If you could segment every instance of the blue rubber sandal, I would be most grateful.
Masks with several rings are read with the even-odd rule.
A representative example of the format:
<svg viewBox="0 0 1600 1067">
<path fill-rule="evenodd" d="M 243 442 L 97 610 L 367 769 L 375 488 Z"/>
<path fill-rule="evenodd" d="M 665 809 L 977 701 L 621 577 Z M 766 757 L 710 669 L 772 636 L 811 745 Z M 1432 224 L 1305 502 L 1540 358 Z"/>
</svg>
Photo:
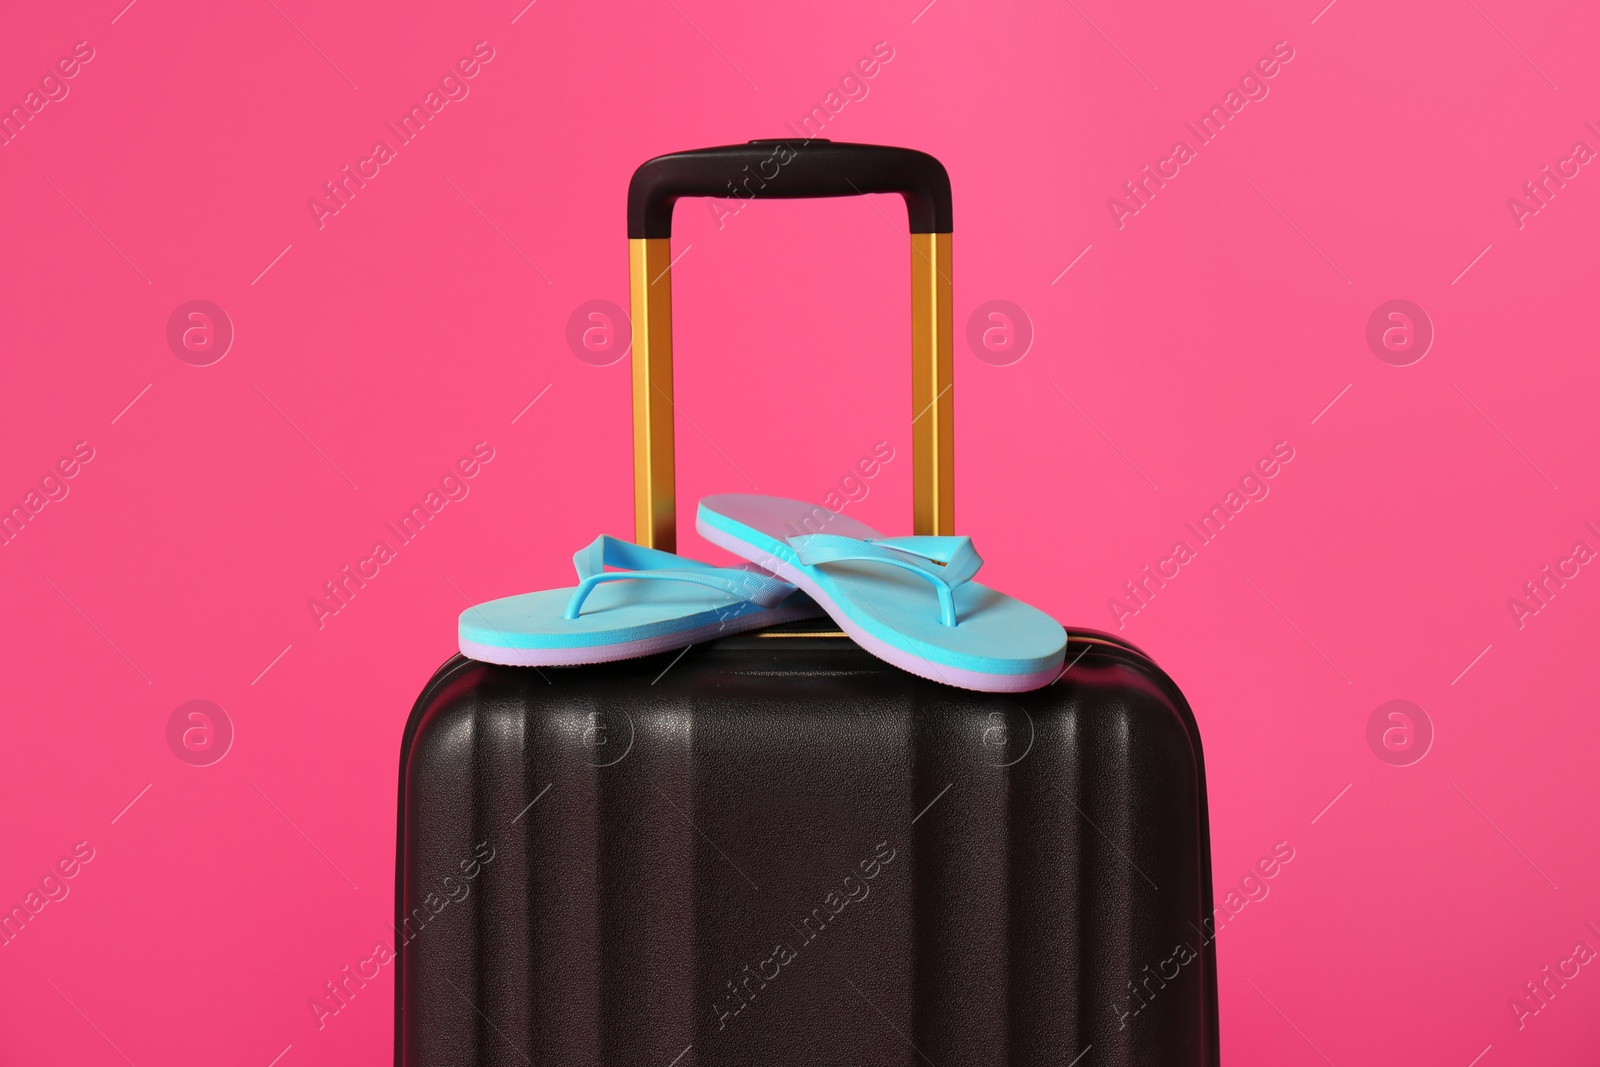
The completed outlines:
<svg viewBox="0 0 1600 1067">
<path fill-rule="evenodd" d="M 885 537 L 858 521 L 800 501 L 745 494 L 705 497 L 698 508 L 697 529 L 705 539 L 750 561 L 807 592 L 858 645 L 913 674 L 959 687 L 992 692 L 1021 692 L 1054 682 L 1062 670 L 1067 636 L 1060 624 L 1038 609 L 970 580 L 983 563 L 967 537 Z"/>
<path fill-rule="evenodd" d="M 573 665 L 606 662 L 686 647 L 704 640 L 824 614 L 817 605 L 792 585 L 752 566 L 718 567 L 603 535 L 573 556 L 580 584 L 573 588 L 540 591 L 498 599 L 466 609 L 459 618 L 459 647 L 464 656 L 485 662 L 519 666 Z"/>
</svg>

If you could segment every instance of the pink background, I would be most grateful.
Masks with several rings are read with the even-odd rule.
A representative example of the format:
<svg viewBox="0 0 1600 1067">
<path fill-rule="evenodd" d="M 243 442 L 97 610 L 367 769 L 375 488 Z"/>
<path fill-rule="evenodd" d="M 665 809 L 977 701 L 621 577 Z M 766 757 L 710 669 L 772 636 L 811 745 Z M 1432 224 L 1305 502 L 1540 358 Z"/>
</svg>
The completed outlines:
<svg viewBox="0 0 1600 1067">
<path fill-rule="evenodd" d="M 1521 226 L 1506 201 L 1600 126 L 1594 14 L 1581 4 L 1245 0 L 1220 9 L 1147 3 L 742 5 L 703 0 L 360 4 L 97 2 L 19 8 L 0 44 L 0 103 L 15 105 L 81 40 L 95 55 L 0 153 L 6 358 L 0 376 L 0 507 L 10 510 L 81 440 L 94 454 L 0 553 L 6 700 L 0 907 L 17 906 L 79 841 L 95 855 L 0 953 L 0 1063 L 373 1065 L 390 1061 L 390 971 L 319 1026 L 307 1002 L 390 931 L 397 749 L 409 703 L 452 645 L 464 603 L 568 581 L 570 553 L 600 532 L 630 534 L 629 365 L 580 361 L 565 341 L 568 316 L 590 299 L 627 304 L 624 192 L 634 165 L 661 152 L 784 134 L 881 40 L 894 54 L 822 135 L 921 147 L 946 162 L 955 188 L 959 523 L 990 561 L 985 578 L 1084 628 L 1116 629 L 1112 599 L 1281 440 L 1295 459 L 1121 629 L 1162 663 L 1190 697 L 1206 741 L 1218 899 L 1282 840 L 1296 856 L 1219 936 L 1223 1053 L 1234 1064 L 1578 1064 L 1600 1047 L 1600 968 L 1585 966 L 1521 1024 L 1507 1001 L 1600 934 L 1595 708 L 1600 575 L 1587 565 L 1521 627 L 1506 602 L 1581 540 L 1600 550 L 1592 272 L 1600 183 L 1587 165 Z M 720 228 L 705 200 L 681 204 L 675 230 L 681 498 L 745 489 L 821 499 L 881 439 L 899 450 L 851 513 L 901 532 L 909 513 L 905 212 L 893 197 L 752 205 Z M 481 440 L 494 450 L 469 489 L 322 627 L 307 604 Z M 468 87 L 321 229 L 307 203 L 480 40 L 494 50 Z M 1108 203 L 1281 40 L 1294 52 L 1254 101 L 1119 230 Z M 1396 297 L 1421 305 L 1437 332 L 1425 359 L 1403 368 L 1379 360 L 1364 338 L 1373 309 Z M 1002 366 L 978 359 L 963 339 L 973 310 L 996 298 L 1024 308 L 1036 336 L 1024 359 Z M 167 319 L 192 298 L 221 305 L 237 335 L 221 361 L 194 367 L 167 346 Z M 167 720 L 190 699 L 219 704 L 237 734 L 220 763 L 189 766 L 167 744 Z M 1420 705 L 1436 736 L 1422 761 L 1395 767 L 1368 746 L 1368 717 L 1393 698 Z"/>
</svg>

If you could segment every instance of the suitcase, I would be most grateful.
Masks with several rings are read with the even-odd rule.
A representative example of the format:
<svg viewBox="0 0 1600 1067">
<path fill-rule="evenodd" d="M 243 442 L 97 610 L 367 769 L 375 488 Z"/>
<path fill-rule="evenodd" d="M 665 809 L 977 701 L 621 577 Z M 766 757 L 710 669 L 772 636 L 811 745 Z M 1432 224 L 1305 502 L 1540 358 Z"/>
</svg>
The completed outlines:
<svg viewBox="0 0 1600 1067">
<path fill-rule="evenodd" d="M 1052 686 L 1008 696 L 953 689 L 906 674 L 863 651 L 825 620 L 713 640 L 684 651 L 600 666 L 524 669 L 450 658 L 421 692 L 404 731 L 400 761 L 395 932 L 397 1067 L 528 1065 L 582 1067 L 719 1067 L 1216 1065 L 1219 1053 L 1208 819 L 1200 740 L 1193 715 L 1177 687 L 1140 651 L 1104 634 L 1071 630 L 1065 672 Z M 637 170 L 629 191 L 634 357 L 636 539 L 671 549 L 673 516 L 669 235 L 672 204 L 681 195 L 825 196 L 894 191 L 905 195 L 912 232 L 916 533 L 952 533 L 950 191 L 944 168 L 930 156 L 902 149 L 818 142 L 758 142 L 658 157 Z"/>
</svg>

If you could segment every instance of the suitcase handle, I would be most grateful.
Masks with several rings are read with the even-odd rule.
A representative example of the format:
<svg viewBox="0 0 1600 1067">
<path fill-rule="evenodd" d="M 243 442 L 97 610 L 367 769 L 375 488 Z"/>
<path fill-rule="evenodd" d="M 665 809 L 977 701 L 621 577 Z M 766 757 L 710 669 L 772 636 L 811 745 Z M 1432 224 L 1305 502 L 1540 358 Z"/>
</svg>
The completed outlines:
<svg viewBox="0 0 1600 1067">
<path fill-rule="evenodd" d="M 658 156 L 637 167 L 629 186 L 628 221 L 630 239 L 670 239 L 673 208 L 680 197 L 714 197 L 748 199 L 841 197 L 871 193 L 899 193 L 905 198 L 911 233 L 952 233 L 952 199 L 947 171 L 935 157 L 914 149 L 813 139 L 807 142 L 795 140 L 755 140 L 743 145 L 721 146 Z"/>
<path fill-rule="evenodd" d="M 675 473 L 671 309 L 671 215 L 677 200 L 687 196 L 758 198 L 813 198 L 878 193 L 901 193 L 907 205 L 911 244 L 913 529 L 916 535 L 953 535 L 953 346 L 951 266 L 952 209 L 950 183 L 944 166 L 931 155 L 906 148 L 812 140 L 764 140 L 663 155 L 644 162 L 633 174 L 628 195 L 632 337 L 636 543 L 665 551 L 676 551 Z"/>
</svg>

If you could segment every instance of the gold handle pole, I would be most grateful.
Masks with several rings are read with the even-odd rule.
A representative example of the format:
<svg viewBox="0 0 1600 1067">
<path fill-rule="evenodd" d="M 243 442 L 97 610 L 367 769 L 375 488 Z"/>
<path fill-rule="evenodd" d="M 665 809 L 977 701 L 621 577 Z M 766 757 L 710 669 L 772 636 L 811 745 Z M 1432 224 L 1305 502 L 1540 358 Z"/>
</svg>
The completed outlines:
<svg viewBox="0 0 1600 1067">
<path fill-rule="evenodd" d="M 675 552 L 675 476 L 670 254 L 670 238 L 630 239 L 630 293 L 631 297 L 635 491 L 635 541 L 640 545 Z"/>
<path fill-rule="evenodd" d="M 912 233 L 911 240 L 913 394 L 912 405 L 913 478 L 913 530 L 916 535 L 951 535 L 955 533 L 953 497 L 954 480 L 952 278 L 951 233 Z"/>
<path fill-rule="evenodd" d="M 675 475 L 671 313 L 670 238 L 630 239 L 635 491 L 635 542 L 644 546 L 675 552 Z M 951 262 L 951 233 L 912 233 L 911 242 L 913 394 L 912 409 L 914 532 L 919 535 L 954 534 L 953 344 Z"/>
</svg>

